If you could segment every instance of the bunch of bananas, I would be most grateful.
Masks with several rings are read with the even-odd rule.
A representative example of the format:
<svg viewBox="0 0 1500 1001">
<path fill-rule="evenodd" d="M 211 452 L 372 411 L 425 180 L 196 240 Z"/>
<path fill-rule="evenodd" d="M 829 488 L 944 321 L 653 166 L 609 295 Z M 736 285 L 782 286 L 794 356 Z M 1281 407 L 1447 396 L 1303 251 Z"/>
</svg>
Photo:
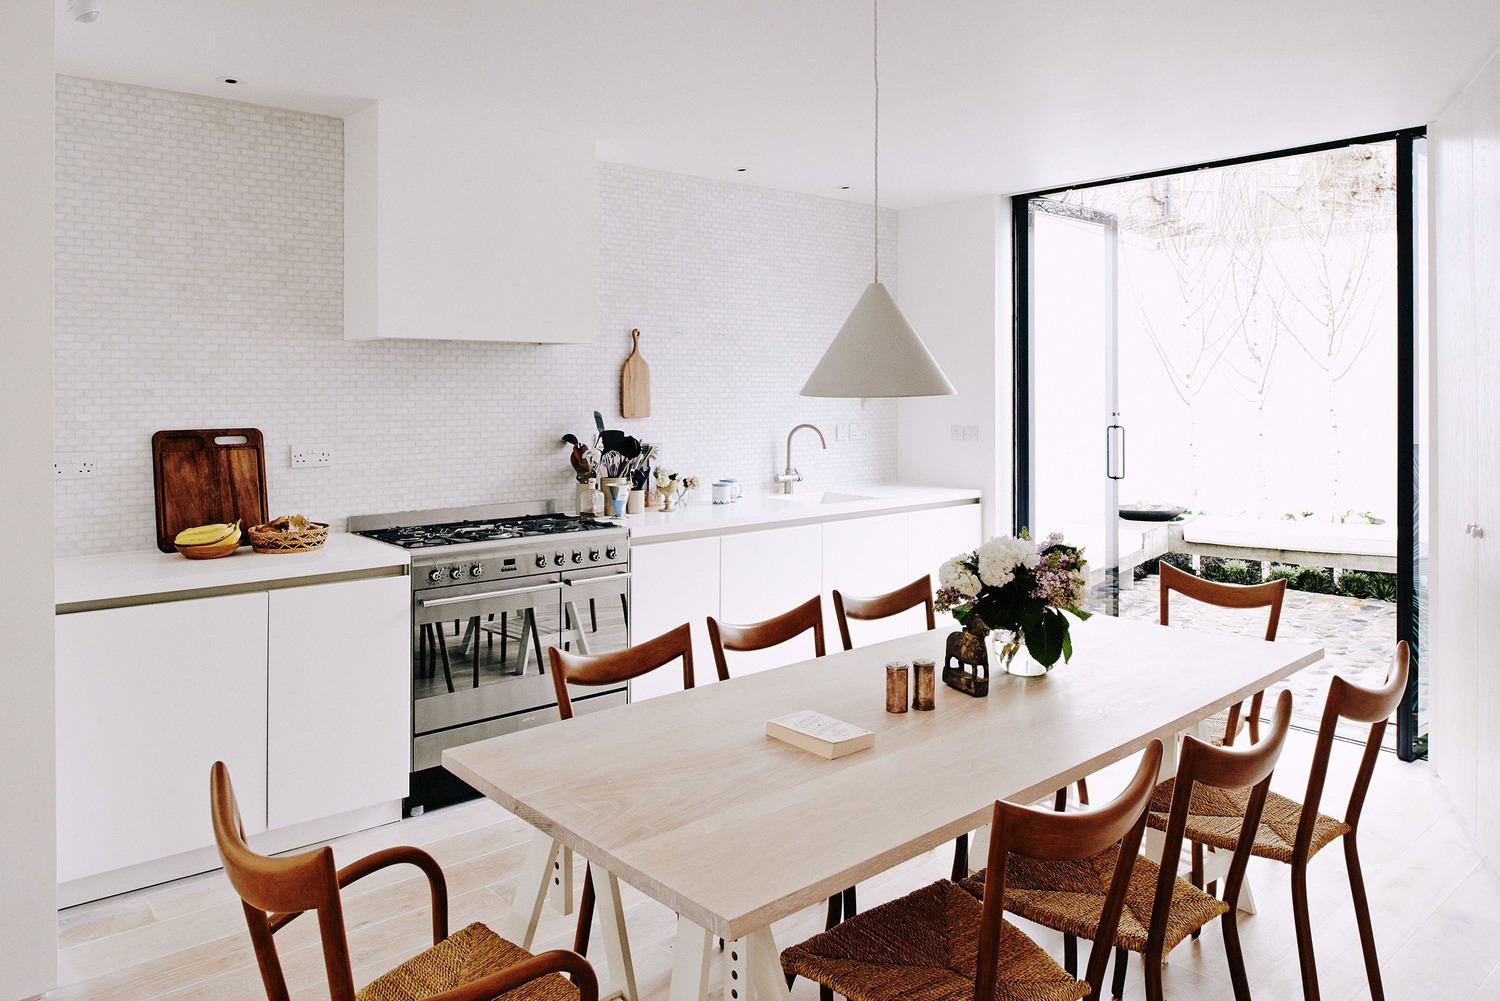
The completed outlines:
<svg viewBox="0 0 1500 1001">
<path fill-rule="evenodd" d="M 241 521 L 230 524 L 212 524 L 185 529 L 174 538 L 174 545 L 185 556 L 192 558 L 209 558 L 215 556 L 229 555 L 238 548 L 241 537 Z"/>
</svg>

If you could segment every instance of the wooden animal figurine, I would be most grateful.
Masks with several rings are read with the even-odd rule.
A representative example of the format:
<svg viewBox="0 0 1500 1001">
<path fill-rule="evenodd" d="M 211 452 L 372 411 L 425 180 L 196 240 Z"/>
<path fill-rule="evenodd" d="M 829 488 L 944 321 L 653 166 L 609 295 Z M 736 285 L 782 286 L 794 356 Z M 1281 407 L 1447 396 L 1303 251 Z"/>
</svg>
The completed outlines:
<svg viewBox="0 0 1500 1001">
<path fill-rule="evenodd" d="M 963 629 L 948 635 L 942 677 L 943 683 L 974 698 L 987 696 L 989 683 L 989 665 L 986 638 L 991 631 L 978 615 L 970 615 Z"/>
</svg>

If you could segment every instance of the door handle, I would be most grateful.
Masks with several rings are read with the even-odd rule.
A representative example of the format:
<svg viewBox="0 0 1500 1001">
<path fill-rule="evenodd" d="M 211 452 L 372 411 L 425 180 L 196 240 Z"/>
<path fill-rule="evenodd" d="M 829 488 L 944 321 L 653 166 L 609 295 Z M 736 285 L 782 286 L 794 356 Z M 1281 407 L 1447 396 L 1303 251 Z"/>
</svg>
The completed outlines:
<svg viewBox="0 0 1500 1001">
<path fill-rule="evenodd" d="M 561 586 L 558 582 L 527 587 L 432 599 L 419 599 L 418 604 L 424 608 L 435 607 L 467 602 L 471 602 L 493 598 L 516 596 L 550 590 L 560 591 Z"/>
<path fill-rule="evenodd" d="M 1106 444 L 1106 474 L 1109 479 L 1120 480 L 1125 477 L 1125 446 L 1124 427 L 1118 424 L 1110 424 L 1106 430 L 1107 437 Z"/>
</svg>

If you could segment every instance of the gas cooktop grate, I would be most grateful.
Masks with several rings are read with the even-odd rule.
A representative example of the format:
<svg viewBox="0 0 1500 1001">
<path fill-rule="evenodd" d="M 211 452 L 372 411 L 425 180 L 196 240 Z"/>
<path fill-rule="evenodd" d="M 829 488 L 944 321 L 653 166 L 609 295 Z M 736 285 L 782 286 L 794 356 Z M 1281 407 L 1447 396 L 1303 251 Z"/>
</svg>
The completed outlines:
<svg viewBox="0 0 1500 1001">
<path fill-rule="evenodd" d="M 356 534 L 409 549 L 491 542 L 616 528 L 613 524 L 589 518 L 560 514 L 539 514 L 497 519 L 395 527 L 360 531 Z"/>
</svg>

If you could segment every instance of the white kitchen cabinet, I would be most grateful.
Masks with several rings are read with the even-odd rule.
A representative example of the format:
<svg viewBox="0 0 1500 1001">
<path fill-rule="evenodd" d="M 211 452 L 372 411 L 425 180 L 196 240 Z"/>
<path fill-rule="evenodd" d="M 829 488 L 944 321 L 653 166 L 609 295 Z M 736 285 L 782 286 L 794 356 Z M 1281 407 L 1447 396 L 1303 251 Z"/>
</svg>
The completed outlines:
<svg viewBox="0 0 1500 1001">
<path fill-rule="evenodd" d="M 938 586 L 938 568 L 952 556 L 975 549 L 982 541 L 982 508 L 977 504 L 961 505 L 911 512 L 909 526 L 909 578 L 914 579 L 924 574 L 930 574 L 935 590 Z M 937 623 L 939 630 L 951 631 L 960 627 L 948 614 L 938 612 Z"/>
<path fill-rule="evenodd" d="M 269 642 L 267 659 L 266 822 L 269 828 L 280 828 L 398 800 L 407 794 L 410 763 L 409 617 L 410 587 L 407 577 L 382 577 L 269 591 Z"/>
<path fill-rule="evenodd" d="M 265 829 L 267 594 L 260 592 L 70 613 L 56 618 L 58 880 L 66 882 L 210 846 L 213 842 L 209 816 L 208 779 L 211 763 L 223 759 L 235 782 L 246 830 L 251 834 Z"/>
<path fill-rule="evenodd" d="M 826 627 L 830 651 L 842 648 L 831 592 L 836 589 L 849 596 L 868 597 L 888 592 L 909 583 L 919 575 L 909 571 L 909 527 L 912 515 L 900 513 L 828 522 L 823 527 L 823 576 Z M 925 614 L 919 610 L 910 610 L 886 619 L 851 623 L 851 639 L 858 646 L 926 629 Z"/>
<path fill-rule="evenodd" d="M 635 546 L 631 551 L 632 597 L 631 642 L 640 643 L 688 622 L 692 628 L 695 684 L 702 685 L 717 680 L 705 620 L 720 613 L 720 537 L 706 537 Z M 674 663 L 630 682 L 630 697 L 633 702 L 683 689 L 679 663 Z"/>
<path fill-rule="evenodd" d="M 824 524 L 811 524 L 775 529 L 728 534 L 721 538 L 720 618 L 727 623 L 744 624 L 765 620 L 793 608 L 822 592 L 822 540 Z M 815 653 L 810 632 L 769 650 L 727 653 L 728 665 L 731 677 L 809 659 Z M 841 648 L 836 635 L 824 635 L 830 652 Z"/>
<path fill-rule="evenodd" d="M 345 246 L 344 337 L 350 341 L 382 338 L 591 343 L 596 333 L 597 169 L 593 137 L 521 129 L 489 119 L 463 118 L 430 103 L 383 99 L 345 117 Z M 615 348 L 629 348 L 624 329 Z"/>
</svg>

